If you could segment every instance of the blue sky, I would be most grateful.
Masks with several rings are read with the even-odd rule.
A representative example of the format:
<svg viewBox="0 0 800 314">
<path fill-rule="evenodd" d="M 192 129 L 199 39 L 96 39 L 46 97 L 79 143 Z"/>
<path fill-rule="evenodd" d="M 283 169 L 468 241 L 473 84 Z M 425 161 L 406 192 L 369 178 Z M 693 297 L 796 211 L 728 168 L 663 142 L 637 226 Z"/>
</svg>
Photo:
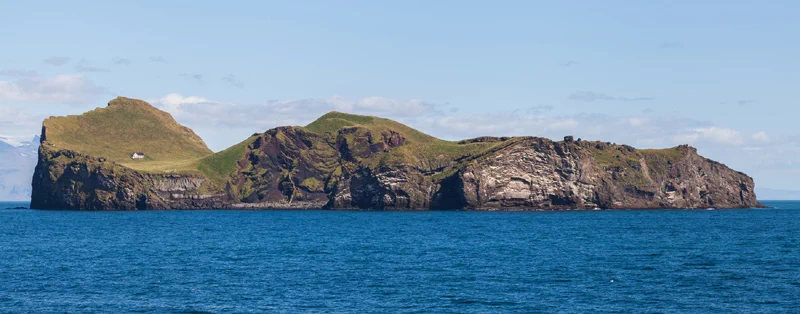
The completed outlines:
<svg viewBox="0 0 800 314">
<path fill-rule="evenodd" d="M 440 137 L 454 139 L 483 135 L 533 135 L 557 138 L 570 134 L 584 138 L 626 143 L 640 147 L 669 147 L 686 142 L 697 147 L 701 153 L 751 175 L 761 187 L 800 189 L 800 129 L 795 121 L 799 110 L 796 92 L 800 76 L 800 1 L 328 1 L 238 2 L 166 1 L 104 2 L 100 1 L 48 2 L 0 1 L 0 128 L 0 135 L 21 141 L 37 133 L 44 116 L 80 113 L 103 105 L 117 95 L 144 99 L 172 113 L 179 121 L 195 129 L 216 151 L 233 144 L 250 134 L 285 124 L 301 125 L 330 110 L 379 115 L 395 119 Z"/>
</svg>

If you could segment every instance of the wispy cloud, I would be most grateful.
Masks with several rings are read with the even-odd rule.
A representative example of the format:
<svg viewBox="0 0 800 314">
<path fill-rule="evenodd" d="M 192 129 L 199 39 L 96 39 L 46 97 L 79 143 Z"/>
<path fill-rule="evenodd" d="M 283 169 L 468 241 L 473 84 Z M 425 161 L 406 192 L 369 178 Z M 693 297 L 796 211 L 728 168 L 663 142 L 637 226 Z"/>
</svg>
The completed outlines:
<svg viewBox="0 0 800 314">
<path fill-rule="evenodd" d="M 152 62 L 161 63 L 167 63 L 167 60 L 164 58 L 160 56 L 152 56 L 148 59 Z"/>
<path fill-rule="evenodd" d="M 553 110 L 554 107 L 550 105 L 538 105 L 540 106 L 535 106 L 525 109 L 525 113 L 530 114 L 540 114 L 548 112 Z"/>
<path fill-rule="evenodd" d="M 132 63 L 130 59 L 117 57 L 113 59 L 113 63 L 119 65 L 129 65 Z"/>
<path fill-rule="evenodd" d="M 65 57 L 53 56 L 55 57 L 50 57 L 44 60 L 43 63 L 55 66 L 60 66 L 64 65 L 70 61 L 70 57 Z"/>
<path fill-rule="evenodd" d="M 30 77 L 34 77 L 38 75 L 39 74 L 35 71 L 31 70 L 13 69 L 8 69 L 4 70 L 0 70 L 0 76 L 4 76 L 17 78 Z"/>
<path fill-rule="evenodd" d="M 2 137 L 6 138 L 11 142 L 18 142 L 30 140 L 32 136 L 40 133 L 42 120 L 46 117 L 39 115 L 32 114 L 21 108 L 0 105 L 0 130 L 2 130 Z"/>
<path fill-rule="evenodd" d="M 741 100 L 727 101 L 722 101 L 718 104 L 723 105 L 735 105 L 744 106 L 756 103 L 756 101 L 751 99 L 739 99 Z"/>
<path fill-rule="evenodd" d="M 179 76 L 186 77 L 193 79 L 200 82 L 201 81 L 203 81 L 203 75 L 198 73 L 194 74 L 181 73 Z"/>
<path fill-rule="evenodd" d="M 155 105 L 172 114 L 180 121 L 193 125 L 217 125 L 236 128 L 249 127 L 259 130 L 281 125 L 296 125 L 309 123 L 323 114 L 332 110 L 361 114 L 394 117 L 417 117 L 425 113 L 435 113 L 435 106 L 420 99 L 397 99 L 382 97 L 366 97 L 355 99 L 348 99 L 340 96 L 318 99 L 273 100 L 258 104 L 246 105 L 220 102 L 197 96 L 185 96 L 175 93 L 150 101 Z"/>
<path fill-rule="evenodd" d="M 764 143 L 768 143 L 772 141 L 771 140 L 769 136 L 764 131 L 760 131 L 751 135 L 751 139 L 755 140 L 756 141 Z"/>
<path fill-rule="evenodd" d="M 666 41 L 659 44 L 659 47 L 663 49 L 671 49 L 682 48 L 683 46 L 684 45 L 680 42 L 672 41 Z"/>
<path fill-rule="evenodd" d="M 233 74 L 230 74 L 222 78 L 222 82 L 223 81 L 229 84 L 234 87 L 240 88 L 244 88 L 244 83 L 240 80 L 236 78 Z"/>
<path fill-rule="evenodd" d="M 51 77 L 41 77 L 41 76 L 21 78 L 15 81 L 0 81 L 0 100 L 13 101 L 40 104 L 81 104 L 94 100 L 99 96 L 107 93 L 106 89 L 98 85 L 81 75 L 59 75 Z"/>
<path fill-rule="evenodd" d="M 578 65 L 578 63 L 574 61 L 570 60 L 568 61 L 566 61 L 559 63 L 560 66 L 565 67 L 571 67 L 577 65 Z"/>
<path fill-rule="evenodd" d="M 349 99 L 339 96 L 317 99 L 273 100 L 260 104 L 246 105 L 214 101 L 204 97 L 194 96 L 184 97 L 176 92 L 150 102 L 174 115 L 179 121 L 196 126 L 214 125 L 235 128 L 250 128 L 260 130 L 281 125 L 304 125 L 331 110 L 392 118 L 419 128 L 430 133 L 453 140 L 486 135 L 508 136 L 531 135 L 559 138 L 565 135 L 583 136 L 590 139 L 609 140 L 647 147 L 663 147 L 687 144 L 746 146 L 757 146 L 769 142 L 769 137 L 763 132 L 746 135 L 739 131 L 714 125 L 708 122 L 674 117 L 628 116 L 617 117 L 601 114 L 583 114 L 560 116 L 546 115 L 554 108 L 546 105 L 536 106 L 521 110 L 483 114 L 460 114 L 456 111 L 443 110 L 435 105 L 420 99 L 398 99 L 382 97 L 368 97 Z"/>
<path fill-rule="evenodd" d="M 740 145 L 744 143 L 743 137 L 738 131 L 731 129 L 712 126 L 712 127 L 697 128 L 690 131 L 689 133 L 676 135 L 674 138 L 676 142 L 681 142 L 691 144 L 706 141 L 718 144 L 731 145 Z"/>
<path fill-rule="evenodd" d="M 79 72 L 110 72 L 110 70 L 106 68 L 103 68 L 91 65 L 87 60 L 81 60 L 75 67 L 75 69 Z"/>
<path fill-rule="evenodd" d="M 568 99 L 572 100 L 589 102 L 600 101 L 619 101 L 624 102 L 645 101 L 654 100 L 654 97 L 630 97 L 614 96 L 602 93 L 595 92 L 589 91 L 580 91 L 572 93 L 568 97 Z"/>
</svg>

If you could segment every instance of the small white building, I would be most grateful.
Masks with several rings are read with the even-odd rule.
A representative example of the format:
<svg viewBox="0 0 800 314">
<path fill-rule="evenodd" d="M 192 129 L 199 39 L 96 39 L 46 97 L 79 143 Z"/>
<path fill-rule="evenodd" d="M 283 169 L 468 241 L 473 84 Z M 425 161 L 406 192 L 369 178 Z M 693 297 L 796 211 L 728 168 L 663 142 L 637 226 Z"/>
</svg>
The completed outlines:
<svg viewBox="0 0 800 314">
<path fill-rule="evenodd" d="M 145 158 L 145 154 L 142 152 L 135 152 L 131 155 L 131 159 L 143 159 Z"/>
</svg>

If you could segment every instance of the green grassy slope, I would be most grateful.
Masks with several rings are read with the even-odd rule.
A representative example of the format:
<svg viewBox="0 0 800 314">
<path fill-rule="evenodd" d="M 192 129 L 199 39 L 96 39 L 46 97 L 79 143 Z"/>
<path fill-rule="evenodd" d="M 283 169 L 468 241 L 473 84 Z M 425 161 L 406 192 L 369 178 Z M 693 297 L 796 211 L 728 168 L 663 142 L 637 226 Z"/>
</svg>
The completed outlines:
<svg viewBox="0 0 800 314">
<path fill-rule="evenodd" d="M 357 127 L 369 132 L 374 136 L 390 131 L 398 132 L 406 139 L 406 143 L 402 146 L 391 150 L 389 153 L 361 161 L 376 167 L 380 164 L 387 165 L 407 164 L 420 166 L 431 170 L 444 167 L 454 159 L 465 155 L 476 154 L 487 150 L 499 144 L 498 143 L 484 142 L 460 144 L 454 141 L 441 140 L 400 123 L 389 119 L 336 112 L 329 112 L 304 128 L 309 131 L 322 134 L 327 133 L 335 134 L 339 130 L 346 127 Z"/>
<path fill-rule="evenodd" d="M 251 137 L 227 149 L 201 159 L 193 163 L 191 167 L 201 172 L 215 184 L 220 187 L 224 184 L 228 176 L 236 171 L 237 162 L 247 153 L 247 148 L 258 136 L 251 136 Z"/>
<path fill-rule="evenodd" d="M 61 117 L 52 117 L 44 121 L 45 133 L 47 142 L 60 149 L 67 149 L 97 157 L 103 157 L 138 170 L 151 171 L 185 170 L 192 161 L 213 154 L 203 140 L 190 129 L 179 124 L 167 113 L 157 109 L 144 101 L 119 97 L 109 102 L 108 107 L 96 109 L 81 115 Z M 147 157 L 143 160 L 134 160 L 130 159 L 132 152 L 144 152 Z"/>
</svg>

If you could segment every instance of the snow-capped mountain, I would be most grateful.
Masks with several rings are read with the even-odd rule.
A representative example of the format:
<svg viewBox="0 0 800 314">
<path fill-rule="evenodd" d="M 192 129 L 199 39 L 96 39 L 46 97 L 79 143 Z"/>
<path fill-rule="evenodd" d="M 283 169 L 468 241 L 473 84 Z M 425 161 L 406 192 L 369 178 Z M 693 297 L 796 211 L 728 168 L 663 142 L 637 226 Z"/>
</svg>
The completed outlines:
<svg viewBox="0 0 800 314">
<path fill-rule="evenodd" d="M 38 150 L 40 140 L 37 135 L 31 141 L 21 142 L 16 142 L 4 137 L 0 137 L 0 200 L 9 201 L 25 201 L 30 200 L 31 186 L 31 182 L 35 166 L 37 162 Z"/>
</svg>

